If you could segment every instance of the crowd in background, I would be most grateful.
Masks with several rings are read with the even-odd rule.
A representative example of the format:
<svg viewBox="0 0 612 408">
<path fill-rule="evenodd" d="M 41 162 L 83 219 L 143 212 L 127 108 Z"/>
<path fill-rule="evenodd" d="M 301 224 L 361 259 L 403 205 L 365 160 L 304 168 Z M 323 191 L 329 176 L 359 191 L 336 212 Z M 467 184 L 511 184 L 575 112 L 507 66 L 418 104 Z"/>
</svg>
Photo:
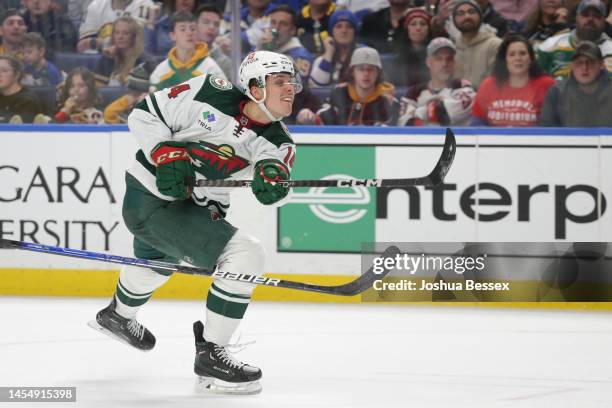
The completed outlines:
<svg viewBox="0 0 612 408">
<path fill-rule="evenodd" d="M 355 0 L 244 0 L 240 14 L 242 55 L 255 50 L 269 50 L 289 55 L 300 75 L 305 89 L 296 98 L 293 111 L 286 123 L 313 125 L 444 126 L 535 126 L 612 127 L 612 24 L 611 0 Z M 151 91 L 171 87 L 200 74 L 209 74 L 231 79 L 234 63 L 230 58 L 231 38 L 229 7 L 226 0 L 33 0 L 1 0 L 0 7 L 0 123 L 124 123 L 131 109 Z"/>
</svg>

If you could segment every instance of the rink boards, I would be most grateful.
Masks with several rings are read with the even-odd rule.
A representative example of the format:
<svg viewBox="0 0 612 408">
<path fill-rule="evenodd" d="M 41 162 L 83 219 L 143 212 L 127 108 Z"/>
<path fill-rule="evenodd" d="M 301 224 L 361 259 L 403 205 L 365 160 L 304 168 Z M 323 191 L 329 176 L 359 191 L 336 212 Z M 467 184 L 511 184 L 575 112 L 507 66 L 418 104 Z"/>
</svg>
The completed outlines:
<svg viewBox="0 0 612 408">
<path fill-rule="evenodd" d="M 446 242 L 510 242 L 519 241 L 558 242 L 593 241 L 612 242 L 612 216 L 608 207 L 612 194 L 612 129 L 471 129 L 456 129 L 458 148 L 455 162 L 442 188 L 370 189 L 296 189 L 291 203 L 280 209 L 262 207 L 247 190 L 233 192 L 229 221 L 262 240 L 268 254 L 266 268 L 271 274 L 327 284 L 339 283 L 360 272 L 360 243 L 373 241 Z M 131 237 L 121 220 L 124 170 L 131 165 L 136 146 L 125 127 L 3 126 L 0 130 L 3 148 L 0 164 L 0 232 L 4 238 L 131 256 Z M 416 177 L 428 174 L 440 153 L 443 129 L 345 128 L 292 128 L 299 149 L 292 178 L 395 178 Z M 13 251 L 3 251 L 0 263 L 0 294 L 108 296 L 114 289 L 117 269 L 114 265 Z M 179 298 L 201 298 L 206 289 L 207 280 L 176 276 L 156 296 Z M 258 290 L 255 298 L 277 300 L 356 301 L 273 289 Z"/>
</svg>

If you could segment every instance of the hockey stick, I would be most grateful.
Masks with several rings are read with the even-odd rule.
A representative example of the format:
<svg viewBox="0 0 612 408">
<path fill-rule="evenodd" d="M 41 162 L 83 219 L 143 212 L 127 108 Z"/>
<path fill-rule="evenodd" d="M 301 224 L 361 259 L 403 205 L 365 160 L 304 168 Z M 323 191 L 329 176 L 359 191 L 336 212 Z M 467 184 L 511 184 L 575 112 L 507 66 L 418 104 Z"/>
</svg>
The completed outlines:
<svg viewBox="0 0 612 408">
<path fill-rule="evenodd" d="M 441 184 L 452 164 L 456 150 L 456 141 L 453 131 L 447 127 L 444 147 L 440 157 L 434 168 L 427 176 L 415 178 L 395 179 L 370 179 L 302 180 L 292 180 L 278 183 L 286 187 L 292 188 L 297 187 L 352 187 L 356 186 L 375 187 L 400 187 L 424 185 L 425 186 L 431 186 Z M 195 187 L 224 187 L 228 188 L 239 187 L 251 187 L 252 180 L 198 180 Z"/>
<path fill-rule="evenodd" d="M 220 271 L 216 268 L 210 269 L 174 264 L 166 262 L 119 256 L 80 250 L 10 240 L 0 239 L 0 249 L 15 249 L 46 253 L 57 255 L 94 260 L 125 265 L 132 265 L 141 267 L 154 268 L 194 275 L 210 276 L 214 278 L 220 278 L 259 285 L 270 286 L 344 296 L 353 296 L 361 293 L 371 287 L 374 281 L 382 279 L 391 271 L 386 267 L 379 273 L 375 271 L 374 265 L 366 272 L 356 279 L 345 284 L 334 286 L 325 286 L 253 275 L 232 273 Z M 381 254 L 380 258 L 393 258 L 400 252 L 396 246 L 390 246 Z"/>
</svg>

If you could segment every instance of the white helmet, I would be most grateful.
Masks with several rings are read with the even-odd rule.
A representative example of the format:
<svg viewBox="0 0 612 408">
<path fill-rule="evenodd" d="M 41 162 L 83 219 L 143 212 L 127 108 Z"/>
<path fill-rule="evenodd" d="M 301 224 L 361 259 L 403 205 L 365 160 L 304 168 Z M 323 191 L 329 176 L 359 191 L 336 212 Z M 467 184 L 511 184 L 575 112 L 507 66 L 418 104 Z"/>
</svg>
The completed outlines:
<svg viewBox="0 0 612 408">
<path fill-rule="evenodd" d="M 243 93 L 260 106 L 260 107 L 267 115 L 271 120 L 276 121 L 282 119 L 273 117 L 264 104 L 267 95 L 265 87 L 267 75 L 278 73 L 286 73 L 291 75 L 294 88 L 296 94 L 302 91 L 302 85 L 298 74 L 291 59 L 285 55 L 269 51 L 256 51 L 248 54 L 242 62 L 239 71 L 239 85 Z M 259 101 L 251 94 L 249 84 L 253 78 L 256 82 L 256 86 L 263 90 L 263 96 Z"/>
</svg>

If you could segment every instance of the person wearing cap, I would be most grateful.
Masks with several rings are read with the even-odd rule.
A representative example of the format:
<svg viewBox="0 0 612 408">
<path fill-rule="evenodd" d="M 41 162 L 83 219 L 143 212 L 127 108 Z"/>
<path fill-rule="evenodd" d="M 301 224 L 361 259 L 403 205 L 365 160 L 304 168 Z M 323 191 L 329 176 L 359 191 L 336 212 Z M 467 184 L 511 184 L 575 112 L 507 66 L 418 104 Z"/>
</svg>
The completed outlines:
<svg viewBox="0 0 612 408">
<path fill-rule="evenodd" d="M 399 106 L 393 95 L 395 89 L 393 85 L 382 80 L 382 65 L 379 53 L 375 49 L 368 47 L 363 47 L 355 50 L 351 58 L 349 83 L 340 84 L 333 89 L 328 102 L 317 113 L 317 123 L 327 125 L 380 125 L 395 124 L 397 120 L 397 114 Z"/>
<path fill-rule="evenodd" d="M 612 39 L 604 33 L 605 21 L 607 15 L 605 4 L 600 0 L 581 0 L 577 8 L 576 23 L 576 28 L 568 33 L 563 33 L 549 38 L 538 46 L 538 61 L 545 71 L 559 81 L 569 76 L 572 70 L 571 65 L 572 58 L 577 47 L 582 41 L 592 41 L 600 47 L 607 71 L 612 74 Z"/>
<path fill-rule="evenodd" d="M 548 90 L 542 109 L 541 126 L 560 127 L 612 127 L 612 81 L 605 68 L 603 56 L 600 48 L 594 43 L 585 40 L 578 47 L 572 58 L 570 77 Z"/>
<path fill-rule="evenodd" d="M 437 37 L 430 42 L 427 48 L 427 56 L 426 63 L 429 70 L 431 79 L 425 83 L 409 88 L 406 95 L 401 98 L 400 114 L 397 124 L 401 126 L 466 126 L 470 117 L 476 94 L 469 81 L 454 78 L 456 48 L 452 41 L 444 37 Z"/>
<path fill-rule="evenodd" d="M 453 10 L 456 5 L 456 0 L 440 0 L 436 8 L 436 12 L 432 19 L 432 30 L 436 36 L 447 36 L 454 41 L 458 38 L 459 32 L 454 24 L 452 16 Z M 481 19 L 481 30 L 489 31 L 501 38 L 509 31 L 508 21 L 497 12 L 488 0 L 476 0 L 482 12 Z"/>
<path fill-rule="evenodd" d="M 470 122 L 472 126 L 521 127 L 538 126 L 542 106 L 547 90 L 555 83 L 554 79 L 544 74 L 537 63 L 533 49 L 529 42 L 521 34 L 511 34 L 506 36 L 499 48 L 492 74 L 483 81 L 478 89 Z"/>
<path fill-rule="evenodd" d="M 309 0 L 307 5 L 302 8 L 297 19 L 297 24 L 298 30 L 297 34 L 301 42 L 310 53 L 316 56 L 322 54 L 324 50 L 324 40 L 329 36 L 328 32 L 331 28 L 330 21 L 332 15 L 336 10 L 336 6 L 332 0 Z"/>
<path fill-rule="evenodd" d="M 338 83 L 347 82 L 349 78 L 349 64 L 352 55 L 355 49 L 361 45 L 356 43 L 356 35 L 358 28 L 358 21 L 354 13 L 347 10 L 338 10 L 333 13 L 329 21 L 329 25 L 331 36 L 325 36 L 323 41 L 325 52 L 320 56 L 316 58 L 312 65 L 309 84 L 313 87 L 331 86 Z"/>
<path fill-rule="evenodd" d="M 114 124 L 127 123 L 127 118 L 133 107 L 145 98 L 151 90 L 149 78 L 153 68 L 150 63 L 143 62 L 132 69 L 129 75 L 127 85 L 127 93 L 109 104 L 104 110 L 104 121 L 108 124 Z"/>
<path fill-rule="evenodd" d="M 368 14 L 363 17 L 359 35 L 360 41 L 367 45 L 376 49 L 382 54 L 392 53 L 395 51 L 394 40 L 402 31 L 403 27 L 400 23 L 400 21 L 410 6 L 411 0 L 389 0 L 389 7 L 384 8 L 372 13 Z"/>
<path fill-rule="evenodd" d="M 497 51 L 502 40 L 488 30 L 480 30 L 482 22 L 482 11 L 478 3 L 473 0 L 459 0 L 456 4 L 453 10 L 453 21 L 460 33 L 456 41 L 457 54 L 456 52 L 457 70 L 456 75 L 460 78 L 464 78 L 469 80 L 476 89 L 484 78 L 490 74 L 496 57 Z"/>
<path fill-rule="evenodd" d="M 23 37 L 28 30 L 22 17 L 16 9 L 8 9 L 0 18 L 0 36 L 2 39 L 2 43 L 0 46 L 0 55 L 12 56 L 21 61 L 23 60 L 23 44 L 22 46 Z"/>
<path fill-rule="evenodd" d="M 433 37 L 431 30 L 431 16 L 425 7 L 409 8 L 401 22 L 403 29 L 397 36 L 394 42 L 395 50 L 397 57 L 392 60 L 390 65 L 395 68 L 386 73 L 390 81 L 397 86 L 412 86 L 423 83 L 429 80 L 429 73 L 425 63 L 426 57 L 426 48 Z"/>
</svg>

